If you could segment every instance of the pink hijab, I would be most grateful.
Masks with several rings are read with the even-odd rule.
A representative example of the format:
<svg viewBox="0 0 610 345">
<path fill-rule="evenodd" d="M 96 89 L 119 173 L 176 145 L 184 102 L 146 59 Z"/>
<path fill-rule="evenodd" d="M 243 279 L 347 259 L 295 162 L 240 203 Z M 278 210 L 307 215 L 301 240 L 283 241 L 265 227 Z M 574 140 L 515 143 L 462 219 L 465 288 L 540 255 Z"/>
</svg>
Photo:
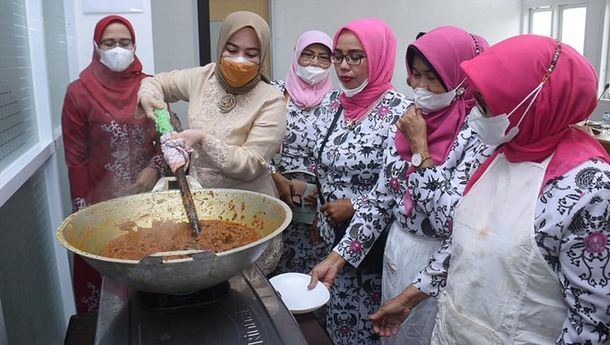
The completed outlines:
<svg viewBox="0 0 610 345">
<path fill-rule="evenodd" d="M 361 43 L 366 54 L 368 62 L 368 84 L 361 92 L 351 98 L 342 93 L 339 98 L 340 102 L 345 110 L 344 118 L 352 120 L 357 119 L 366 112 L 373 102 L 374 102 L 386 91 L 394 88 L 391 83 L 394 69 L 396 52 L 396 38 L 390 27 L 382 20 L 375 18 L 366 18 L 352 21 L 338 30 L 334 37 L 333 48 L 333 52 L 335 50 L 338 38 L 345 30 L 353 32 Z"/>
<path fill-rule="evenodd" d="M 451 26 L 441 26 L 429 32 L 422 36 L 409 46 L 407 52 L 413 49 L 419 52 L 425 57 L 441 79 L 448 90 L 453 90 L 463 81 L 460 87 L 464 89 L 464 94 L 447 107 L 434 113 L 429 114 L 424 117 L 427 127 L 427 136 L 430 154 L 435 163 L 439 164 L 445 161 L 458 134 L 463 125 L 466 118 L 472 108 L 476 104 L 472 85 L 466 80 L 466 75 L 460 67 L 460 63 L 472 59 L 479 53 L 486 50 L 489 46 L 486 40 L 479 36 L 472 35 L 462 29 Z M 409 140 L 398 130 L 395 141 L 397 150 L 403 159 L 410 161 L 412 153 Z M 407 68 L 409 75 L 413 74 L 407 61 Z"/>
<path fill-rule="evenodd" d="M 296 46 L 291 65 L 286 78 L 286 88 L 291 98 L 299 108 L 303 108 L 314 107 L 319 105 L 327 92 L 331 89 L 332 85 L 330 74 L 322 81 L 314 85 L 311 85 L 300 78 L 297 74 L 297 68 L 299 59 L 303 50 L 310 45 L 317 43 L 325 46 L 332 51 L 332 39 L 324 32 L 314 30 L 303 33 L 298 40 Z"/>
<path fill-rule="evenodd" d="M 460 67 L 460 63 L 472 59 L 490 46 L 485 39 L 479 36 L 470 34 L 460 28 L 449 26 L 441 26 L 423 35 L 408 47 L 408 55 L 412 49 L 421 53 L 436 72 L 448 90 L 453 90 L 461 83 L 460 87 L 464 89 L 464 93 L 447 107 L 434 113 L 424 115 L 427 127 L 427 137 L 430 155 L 436 164 L 441 164 L 446 160 L 457 136 L 472 108 L 476 103 L 473 86 L 466 80 L 466 76 Z M 395 141 L 396 148 L 402 158 L 411 162 L 412 153 L 409 141 L 401 132 L 397 131 Z M 410 214 L 414 207 L 408 188 L 404 200 L 406 215 Z M 411 165 L 406 174 L 406 180 L 414 172 L 415 168 Z M 412 71 L 407 60 L 407 70 L 411 76 Z"/>
<path fill-rule="evenodd" d="M 529 102 L 525 102 L 509 119 L 512 127 L 525 115 L 519 127 L 519 133 L 513 140 L 505 144 L 476 171 L 466 187 L 465 194 L 482 175 L 496 156 L 502 151 L 510 162 L 520 162 L 529 161 L 540 162 L 554 153 L 545 174 L 541 188 L 541 192 L 548 181 L 564 174 L 574 167 L 592 158 L 599 158 L 607 162 L 610 158 L 601 145 L 587 133 L 569 126 L 587 118 L 596 106 L 597 75 L 589 61 L 571 47 L 562 43 L 556 66 L 527 114 L 523 114 Z M 490 111 L 495 114 L 508 113 L 518 104 L 542 81 L 556 51 L 557 43 L 553 38 L 534 35 L 520 35 L 505 40 L 495 45 L 479 57 L 461 64 L 462 68 L 471 82 L 484 98 Z"/>
</svg>

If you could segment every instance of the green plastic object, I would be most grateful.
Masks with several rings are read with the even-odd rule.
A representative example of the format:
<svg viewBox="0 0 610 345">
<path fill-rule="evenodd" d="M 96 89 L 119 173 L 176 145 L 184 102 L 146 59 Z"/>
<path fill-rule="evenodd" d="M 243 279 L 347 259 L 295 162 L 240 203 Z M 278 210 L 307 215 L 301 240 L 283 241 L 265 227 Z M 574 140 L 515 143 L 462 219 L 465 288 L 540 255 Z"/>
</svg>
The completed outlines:
<svg viewBox="0 0 610 345">
<path fill-rule="evenodd" d="M 161 134 L 169 133 L 174 131 L 173 127 L 171 124 L 170 118 L 170 114 L 166 108 L 162 108 L 164 109 L 155 109 L 154 112 L 156 116 L 155 122 L 156 126 L 156 130 Z"/>
</svg>

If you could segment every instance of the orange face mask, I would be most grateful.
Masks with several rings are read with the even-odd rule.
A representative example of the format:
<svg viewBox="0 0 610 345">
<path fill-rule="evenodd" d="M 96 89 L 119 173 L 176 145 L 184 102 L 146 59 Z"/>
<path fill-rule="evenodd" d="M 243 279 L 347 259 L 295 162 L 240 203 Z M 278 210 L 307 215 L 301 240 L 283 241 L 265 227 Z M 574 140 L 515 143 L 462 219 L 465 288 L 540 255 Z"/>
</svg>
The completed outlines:
<svg viewBox="0 0 610 345">
<path fill-rule="evenodd" d="M 227 83 L 233 87 L 240 87 L 245 85 L 257 76 L 259 68 L 259 65 L 251 62 L 242 57 L 233 58 L 231 57 L 222 57 L 220 64 L 220 70 L 224 77 Z"/>
</svg>

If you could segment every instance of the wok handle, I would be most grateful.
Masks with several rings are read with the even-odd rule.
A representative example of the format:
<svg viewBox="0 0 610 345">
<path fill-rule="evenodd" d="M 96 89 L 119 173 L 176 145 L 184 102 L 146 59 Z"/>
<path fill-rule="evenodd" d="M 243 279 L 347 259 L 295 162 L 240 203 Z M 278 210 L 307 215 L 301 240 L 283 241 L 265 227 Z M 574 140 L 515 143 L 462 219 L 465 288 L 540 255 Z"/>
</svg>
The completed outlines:
<svg viewBox="0 0 610 345">
<path fill-rule="evenodd" d="M 188 219 L 193 231 L 193 237 L 197 238 L 201 232 L 198 219 L 199 220 L 194 203 L 188 182 L 185 174 L 184 167 L 180 167 L 175 171 L 175 175 L 177 180 L 182 197 L 183 202 L 187 215 Z"/>
</svg>

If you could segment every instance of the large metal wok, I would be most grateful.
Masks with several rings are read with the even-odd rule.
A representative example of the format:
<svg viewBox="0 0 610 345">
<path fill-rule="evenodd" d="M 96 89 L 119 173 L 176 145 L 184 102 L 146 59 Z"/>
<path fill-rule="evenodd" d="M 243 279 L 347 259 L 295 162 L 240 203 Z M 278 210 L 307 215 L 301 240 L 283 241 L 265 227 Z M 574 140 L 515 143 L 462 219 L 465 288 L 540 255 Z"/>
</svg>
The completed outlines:
<svg viewBox="0 0 610 345">
<path fill-rule="evenodd" d="M 212 286 L 226 280 L 240 272 L 254 262 L 268 246 L 270 240 L 279 235 L 285 229 L 292 219 L 292 212 L 286 204 L 275 198 L 258 193 L 240 190 L 224 189 L 204 189 L 192 191 L 194 202 L 200 219 L 218 219 L 236 222 L 257 229 L 263 237 L 258 241 L 227 251 L 216 253 L 194 250 L 153 254 L 139 261 L 110 258 L 97 255 L 109 241 L 125 233 L 125 226 L 129 224 L 140 227 L 151 227 L 154 221 L 167 221 L 186 222 L 186 216 L 179 190 L 139 194 L 110 200 L 90 206 L 67 217 L 59 227 L 57 236 L 60 243 L 72 252 L 81 256 L 102 274 L 131 287 L 147 292 L 181 294 Z M 189 254 L 186 258 L 168 258 L 172 255 Z"/>
</svg>

